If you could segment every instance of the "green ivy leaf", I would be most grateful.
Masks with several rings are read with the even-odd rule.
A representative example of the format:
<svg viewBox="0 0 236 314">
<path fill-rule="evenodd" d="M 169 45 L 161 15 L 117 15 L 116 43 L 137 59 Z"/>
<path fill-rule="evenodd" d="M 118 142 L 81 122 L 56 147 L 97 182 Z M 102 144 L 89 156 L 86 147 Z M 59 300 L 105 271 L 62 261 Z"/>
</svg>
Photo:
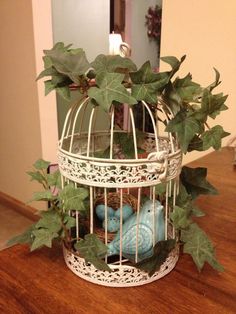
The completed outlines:
<svg viewBox="0 0 236 314">
<path fill-rule="evenodd" d="M 56 69 L 51 66 L 46 68 L 44 69 L 46 70 L 44 70 L 40 73 L 36 79 L 37 80 L 38 80 L 46 76 L 46 77 L 49 76 L 56 76 L 60 75 L 57 71 Z"/>
<path fill-rule="evenodd" d="M 163 98 L 166 104 L 167 102 L 168 106 L 171 110 L 174 115 L 176 115 L 182 107 L 182 100 L 178 93 L 176 91 L 171 81 L 169 81 L 169 82 L 166 86 L 164 91 Z"/>
<path fill-rule="evenodd" d="M 45 76 L 51 76 L 51 79 L 44 82 L 45 88 L 45 96 L 49 94 L 51 91 L 55 89 L 61 96 L 67 100 L 71 99 L 70 98 L 70 94 L 69 87 L 68 87 L 73 81 L 67 76 L 58 72 L 57 71 L 54 67 L 50 67 L 52 68 L 47 68 L 43 71 L 40 74 L 37 78 L 37 80 L 40 79 Z"/>
<path fill-rule="evenodd" d="M 44 55 L 46 56 L 43 56 L 44 67 L 45 69 L 53 67 L 52 66 L 52 62 L 50 58 L 51 57 Z M 40 72 L 39 77 L 41 74 Z M 42 73 L 44 71 L 43 69 Z"/>
<path fill-rule="evenodd" d="M 69 87 L 68 86 L 65 86 L 61 87 L 56 87 L 56 92 L 63 98 L 67 101 L 70 101 L 71 100 L 71 96 Z"/>
<path fill-rule="evenodd" d="M 183 184 L 180 182 L 179 188 L 179 192 L 176 198 L 176 205 L 185 209 L 189 217 L 192 216 L 200 217 L 204 216 L 204 214 L 194 203 L 192 197 L 187 191 Z"/>
<path fill-rule="evenodd" d="M 35 172 L 28 171 L 27 174 L 31 177 L 31 181 L 36 181 L 40 183 L 43 183 L 45 180 L 44 176 L 38 171 L 33 171 Z"/>
<path fill-rule="evenodd" d="M 201 135 L 201 138 L 203 142 L 203 150 L 206 150 L 212 147 L 216 150 L 220 149 L 221 147 L 221 139 L 229 135 L 230 133 L 224 131 L 222 127 L 223 126 L 217 125 L 206 131 Z"/>
<path fill-rule="evenodd" d="M 191 168 L 184 166 L 182 169 L 180 176 L 181 181 L 184 186 L 189 194 L 191 195 L 192 199 L 195 199 L 198 195 L 203 194 L 210 194 L 214 195 L 218 194 L 217 190 L 206 180 L 207 173 L 207 169 L 205 168 L 197 167 L 199 168 Z"/>
<path fill-rule="evenodd" d="M 85 211 L 86 209 L 83 202 L 86 197 L 88 197 L 88 190 L 84 188 L 77 188 L 71 183 L 67 185 L 60 191 L 58 196 L 62 204 L 64 210 L 72 210 Z"/>
<path fill-rule="evenodd" d="M 204 125 L 206 122 L 208 117 L 206 112 L 204 112 L 198 107 L 196 105 L 194 109 L 194 105 L 190 108 L 189 109 L 189 116 L 190 116 L 198 121 L 203 125 L 203 129 L 204 129 Z"/>
<path fill-rule="evenodd" d="M 44 82 L 45 90 L 45 96 L 47 96 L 51 91 L 55 89 L 55 86 L 52 82 L 52 80 L 48 80 Z"/>
<path fill-rule="evenodd" d="M 67 214 L 65 214 L 64 217 L 63 221 L 67 229 L 68 229 L 72 228 L 76 226 L 76 220 L 75 218 L 70 216 Z"/>
<path fill-rule="evenodd" d="M 59 95 L 65 99 L 65 100 L 70 101 L 71 97 L 69 85 L 74 82 L 80 86 L 81 80 L 83 78 L 86 82 L 85 73 L 89 70 L 90 66 L 86 58 L 84 51 L 80 48 L 76 49 L 69 49 L 71 45 L 66 46 L 62 43 L 58 43 L 50 50 L 44 50 L 45 55 L 43 58 L 44 62 L 45 70 L 40 73 L 37 79 L 47 76 L 51 76 L 51 80 L 45 81 L 45 93 L 46 95 L 50 92 L 55 89 Z"/>
<path fill-rule="evenodd" d="M 49 190 L 44 190 L 46 191 L 38 192 L 33 193 L 33 197 L 32 197 L 31 201 L 49 201 L 54 199 L 54 197 L 51 191 Z"/>
<path fill-rule="evenodd" d="M 221 83 L 220 78 L 220 74 L 216 68 L 213 68 L 215 72 L 215 81 L 206 88 L 210 91 L 211 91 Z"/>
<path fill-rule="evenodd" d="M 138 71 L 132 72 L 130 74 L 131 79 L 134 84 L 149 83 L 151 83 L 159 81 L 162 76 L 167 76 L 166 72 L 162 73 L 157 73 L 153 72 L 150 61 L 146 61 L 141 67 Z M 163 75 L 160 75 L 161 74 Z"/>
<path fill-rule="evenodd" d="M 120 148 L 126 159 L 127 158 L 134 158 L 134 153 L 135 155 L 134 149 L 133 134 L 131 133 L 126 133 L 116 132 L 118 133 L 114 133 L 114 143 L 118 145 L 119 145 Z"/>
<path fill-rule="evenodd" d="M 60 88 L 66 86 L 70 87 L 68 86 L 73 83 L 73 81 L 65 75 L 63 75 L 59 73 L 57 74 L 59 75 L 55 75 L 51 77 L 52 84 L 53 84 L 55 88 Z"/>
<path fill-rule="evenodd" d="M 180 144 L 183 151 L 185 153 L 187 152 L 188 146 L 191 141 L 194 137 L 196 133 L 201 133 L 202 131 L 202 124 L 188 113 L 186 110 L 180 110 L 176 115 L 168 124 L 166 128 L 167 133 L 168 132 L 175 132 L 177 133 Z"/>
<path fill-rule="evenodd" d="M 161 183 L 155 186 L 155 194 L 161 196 L 163 196 L 166 192 L 166 185 L 165 183 Z"/>
<path fill-rule="evenodd" d="M 134 83 L 131 89 L 132 91 L 132 96 L 136 98 L 138 100 L 143 100 L 148 102 L 149 103 L 156 103 L 157 99 L 157 94 L 159 93 L 160 94 L 164 87 L 167 83 L 169 80 L 169 76 L 167 72 L 159 73 L 155 73 L 152 71 L 150 61 L 146 61 L 139 70 L 135 72 L 131 72 L 130 75 L 132 82 Z"/>
<path fill-rule="evenodd" d="M 192 81 L 192 76 L 189 72 L 184 78 L 180 79 L 181 78 L 176 78 L 173 84 L 174 86 L 175 91 L 179 96 L 181 100 L 181 104 L 183 102 L 192 102 L 197 101 L 198 97 L 202 94 L 202 89 L 200 85 Z"/>
<path fill-rule="evenodd" d="M 61 188 L 61 175 L 59 170 L 57 170 L 54 172 L 46 175 L 46 179 L 48 184 L 50 187 L 54 187 Z"/>
<path fill-rule="evenodd" d="M 186 215 L 188 215 L 188 217 L 187 218 L 191 216 L 195 216 L 200 217 L 204 216 L 204 214 L 194 203 L 192 199 L 192 197 L 187 191 L 183 184 L 180 182 L 179 188 L 179 192 L 176 198 L 176 205 L 182 208 L 186 211 Z"/>
<path fill-rule="evenodd" d="M 219 271 L 223 271 L 223 267 L 220 265 L 216 259 L 215 254 L 214 248 L 211 242 L 208 238 L 204 231 L 201 229 L 199 227 L 196 223 L 192 223 L 187 230 L 182 230 L 181 233 L 181 239 L 184 243 L 184 253 L 190 254 L 199 271 L 203 268 L 203 267 L 206 261 L 207 262 L 215 269 Z"/>
<path fill-rule="evenodd" d="M 53 50 L 47 53 L 48 57 L 49 56 L 52 62 L 53 66 L 58 72 L 67 76 L 75 83 L 80 84 L 79 76 L 83 75 L 89 70 L 90 66 L 90 65 L 83 50 L 83 49 L 78 48 L 80 49 L 69 50 L 71 51 Z"/>
<path fill-rule="evenodd" d="M 35 224 L 33 224 L 25 231 L 22 234 L 15 236 L 8 241 L 7 244 L 7 245 L 11 246 L 17 244 L 31 244 L 33 242 L 34 236 L 33 237 L 32 232 L 35 228 Z"/>
<path fill-rule="evenodd" d="M 78 242 L 75 245 L 75 249 L 78 250 L 79 254 L 84 258 L 86 262 L 89 262 L 93 264 L 97 269 L 110 272 L 112 271 L 108 265 L 101 259 L 105 257 L 105 256 L 107 252 L 107 246 L 100 240 L 99 240 L 95 234 L 87 234 L 84 239 L 82 239 Z"/>
<path fill-rule="evenodd" d="M 199 135 L 195 135 L 192 139 L 188 146 L 188 152 L 190 152 L 194 150 L 198 151 L 202 151 L 204 150 L 203 147 L 203 142 Z"/>
<path fill-rule="evenodd" d="M 170 252 L 174 249 L 176 242 L 173 238 L 168 240 L 162 241 L 157 242 L 155 246 L 154 247 L 154 252 L 152 256 L 141 261 L 134 265 L 136 267 L 146 272 L 148 272 L 149 276 L 152 276 L 156 271 L 160 269 L 160 266 L 164 263 L 168 256 Z"/>
<path fill-rule="evenodd" d="M 176 205 L 180 206 L 181 207 L 185 206 L 186 204 L 187 203 L 192 200 L 191 195 L 189 195 L 186 189 L 182 183 L 180 181 L 179 188 L 179 192 L 176 198 Z"/>
<path fill-rule="evenodd" d="M 46 246 L 50 248 L 52 247 L 52 241 L 53 239 L 58 237 L 58 234 L 55 232 L 51 232 L 51 230 L 42 228 L 41 229 L 37 229 L 32 231 L 32 233 L 34 237 L 34 239 L 31 246 L 31 251 L 33 251 L 43 246 Z"/>
<path fill-rule="evenodd" d="M 42 159 L 38 159 L 33 165 L 37 170 L 47 170 L 47 169 L 50 164 L 50 162 L 48 161 L 46 161 Z"/>
<path fill-rule="evenodd" d="M 189 226 L 192 221 L 191 220 L 189 217 L 189 212 L 188 208 L 183 208 L 178 206 L 174 206 L 174 210 L 173 211 L 170 215 L 171 221 L 172 219 L 173 224 L 176 229 L 184 229 Z"/>
<path fill-rule="evenodd" d="M 59 42 L 55 44 L 52 49 L 43 51 L 45 55 L 44 57 L 43 55 L 44 66 L 45 70 L 42 71 L 39 75 L 37 79 L 37 80 L 45 76 L 58 75 L 60 75 L 59 74 L 54 67 L 53 69 L 53 63 L 50 57 L 51 54 L 54 54 L 57 50 L 62 52 L 66 52 L 72 45 L 65 46 L 64 43 L 60 42 Z"/>
<path fill-rule="evenodd" d="M 91 65 L 95 70 L 97 74 L 100 74 L 104 72 L 110 72 L 108 73 L 114 72 L 118 72 L 120 68 L 121 69 L 126 69 L 130 71 L 134 71 L 136 70 L 136 66 L 131 59 L 127 58 L 124 58 L 118 55 L 112 56 L 100 54 L 96 58 L 91 64 Z"/>
<path fill-rule="evenodd" d="M 196 204 L 192 209 L 191 213 L 192 215 L 197 217 L 201 217 L 205 216 L 205 213 L 197 207 L 196 208 Z"/>
<path fill-rule="evenodd" d="M 214 119 L 215 119 L 218 114 L 220 114 L 220 112 L 225 110 L 229 108 L 225 105 L 226 98 L 227 100 L 228 95 L 224 96 L 222 93 L 214 95 L 212 95 L 208 89 L 205 89 L 203 93 L 202 99 L 201 102 L 201 110 L 200 108 L 199 112 L 205 115 L 207 115 Z"/>
<path fill-rule="evenodd" d="M 84 259 L 88 262 L 89 262 L 95 266 L 95 268 L 99 269 L 100 270 L 105 271 L 112 272 L 112 270 L 102 259 L 95 257 L 94 257 L 91 256 L 86 259 Z"/>
<path fill-rule="evenodd" d="M 52 49 L 48 50 L 43 50 L 43 51 L 45 54 L 47 56 L 54 52 L 54 51 L 58 51 L 56 50 L 64 52 L 68 50 L 72 45 L 73 44 L 70 44 L 66 46 L 65 45 L 63 42 L 57 42 L 53 47 Z"/>
<path fill-rule="evenodd" d="M 89 97 L 93 98 L 105 111 L 109 111 L 110 107 L 111 106 L 113 101 L 117 101 L 121 103 L 124 103 L 133 104 L 137 103 L 136 99 L 132 97 L 126 89 L 122 84 L 122 79 L 123 81 L 124 76 L 123 74 L 115 73 L 107 73 L 101 72 L 103 73 L 98 74 L 96 78 L 96 82 L 99 87 L 93 87 L 89 89 L 88 93 Z"/>
<path fill-rule="evenodd" d="M 164 62 L 168 63 L 171 66 L 172 70 L 168 73 L 170 73 L 170 77 L 172 77 L 179 69 L 184 60 L 185 60 L 186 56 L 187 55 L 182 56 L 180 60 L 179 61 L 176 57 L 172 56 L 167 56 L 159 58 Z"/>
<path fill-rule="evenodd" d="M 68 50 L 68 48 L 72 46 L 72 45 L 65 46 L 63 42 L 59 42 L 55 44 L 52 49 L 48 50 L 43 50 L 43 51 L 45 55 L 44 57 L 43 55 L 44 67 L 45 69 L 52 68 L 53 64 L 51 59 L 49 55 L 53 52 L 57 50 L 63 51 L 64 52 Z M 42 72 L 44 72 L 43 70 Z"/>
<path fill-rule="evenodd" d="M 57 211 L 53 210 L 49 210 L 47 211 L 42 211 L 41 214 L 42 217 L 40 219 L 36 224 L 35 227 L 38 229 L 42 228 L 47 229 L 52 233 L 58 233 L 62 228 L 62 223 L 61 218 Z"/>
</svg>

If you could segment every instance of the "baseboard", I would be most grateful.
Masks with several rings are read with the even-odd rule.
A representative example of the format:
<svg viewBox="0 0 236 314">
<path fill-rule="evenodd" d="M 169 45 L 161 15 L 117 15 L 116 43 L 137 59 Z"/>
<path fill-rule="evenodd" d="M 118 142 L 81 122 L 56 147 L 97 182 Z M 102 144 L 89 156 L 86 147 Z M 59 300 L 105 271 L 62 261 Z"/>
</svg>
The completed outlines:
<svg viewBox="0 0 236 314">
<path fill-rule="evenodd" d="M 37 214 L 37 210 L 34 208 L 30 206 L 29 206 L 22 202 L 0 191 L 0 203 L 3 205 L 5 205 L 18 212 L 29 219 L 33 221 L 37 221 L 39 217 Z"/>
</svg>

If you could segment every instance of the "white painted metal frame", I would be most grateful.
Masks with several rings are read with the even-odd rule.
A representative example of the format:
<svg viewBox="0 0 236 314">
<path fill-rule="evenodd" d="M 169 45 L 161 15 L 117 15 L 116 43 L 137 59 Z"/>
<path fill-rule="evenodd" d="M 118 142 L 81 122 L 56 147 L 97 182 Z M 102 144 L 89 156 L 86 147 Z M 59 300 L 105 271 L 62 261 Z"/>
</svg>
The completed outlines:
<svg viewBox="0 0 236 314">
<path fill-rule="evenodd" d="M 64 249 L 65 260 L 69 268 L 80 277 L 92 282 L 104 285 L 121 287 L 140 285 L 159 279 L 172 270 L 178 260 L 178 249 L 173 250 L 166 262 L 162 265 L 161 269 L 151 277 L 133 267 L 127 265 L 127 259 L 123 258 L 122 230 L 123 226 L 122 219 L 125 194 L 129 194 L 131 190 L 136 189 L 137 194 L 136 233 L 136 248 L 135 261 L 138 262 L 138 248 L 140 212 L 142 191 L 147 191 L 153 203 L 153 212 L 152 225 L 153 235 L 152 242 L 155 246 L 155 214 L 156 184 L 165 183 L 166 188 L 164 205 L 165 239 L 176 238 L 176 233 L 170 221 L 170 195 L 173 209 L 178 191 L 178 177 L 181 169 L 182 155 L 177 142 L 171 133 L 161 136 L 159 130 L 158 112 L 156 109 L 155 118 L 147 103 L 142 102 L 143 114 L 148 114 L 153 128 L 153 133 L 145 133 L 146 138 L 140 147 L 148 153 L 145 158 L 139 156 L 135 120 L 132 107 L 128 107 L 129 129 L 125 131 L 115 130 L 115 107 L 111 107 L 109 130 L 95 130 L 98 107 L 93 107 L 91 111 L 87 131 L 83 131 L 85 113 L 88 109 L 89 98 L 85 98 L 81 103 L 75 103 L 69 111 L 66 118 L 58 150 L 58 161 L 63 183 L 70 182 L 88 187 L 89 191 L 90 221 L 89 233 L 96 233 L 96 227 L 94 223 L 94 207 L 96 199 L 99 194 L 104 194 L 105 216 L 104 241 L 105 245 L 109 244 L 107 223 L 108 215 L 107 211 L 108 205 L 109 189 L 114 187 L 120 196 L 120 251 L 118 260 L 108 265 L 113 269 L 113 273 L 108 275 L 104 272 L 96 270 L 92 265 L 88 265 L 74 252 Z M 113 153 L 115 132 L 132 132 L 135 159 L 116 159 Z M 109 158 L 98 158 L 94 156 L 95 152 L 99 151 L 101 142 L 110 146 Z M 168 122 L 172 115 L 170 110 L 167 106 L 168 114 L 163 110 L 162 104 L 158 104 L 159 110 Z M 75 212 L 76 222 L 76 237 L 79 241 L 79 215 Z M 143 116 L 142 128 L 145 132 L 145 121 Z M 107 255 L 104 261 L 108 261 Z"/>
</svg>

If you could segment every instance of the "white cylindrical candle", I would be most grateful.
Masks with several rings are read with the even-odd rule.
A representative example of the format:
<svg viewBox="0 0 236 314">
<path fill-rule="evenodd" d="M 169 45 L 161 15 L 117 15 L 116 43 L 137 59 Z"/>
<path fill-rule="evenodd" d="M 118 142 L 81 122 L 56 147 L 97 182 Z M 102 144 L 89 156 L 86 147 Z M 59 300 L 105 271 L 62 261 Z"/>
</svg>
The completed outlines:
<svg viewBox="0 0 236 314">
<path fill-rule="evenodd" d="M 120 55 L 120 46 L 122 43 L 122 38 L 120 34 L 119 34 L 111 33 L 113 34 L 109 34 L 109 54 L 112 55 Z"/>
</svg>

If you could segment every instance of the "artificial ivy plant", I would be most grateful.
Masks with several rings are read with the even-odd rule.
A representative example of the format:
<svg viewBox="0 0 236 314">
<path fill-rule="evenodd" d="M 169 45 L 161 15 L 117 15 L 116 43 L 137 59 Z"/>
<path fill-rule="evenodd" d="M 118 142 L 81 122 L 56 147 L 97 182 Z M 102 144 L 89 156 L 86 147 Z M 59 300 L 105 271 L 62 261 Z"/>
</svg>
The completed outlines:
<svg viewBox="0 0 236 314">
<path fill-rule="evenodd" d="M 158 101 L 166 111 L 168 106 L 174 114 L 170 122 L 165 122 L 167 131 L 177 135 L 181 149 L 184 154 L 195 150 L 204 151 L 212 147 L 216 150 L 220 149 L 222 139 L 229 134 L 219 125 L 209 127 L 208 120 L 213 119 L 223 111 L 227 109 L 225 102 L 227 98 L 223 93 L 214 93 L 214 89 L 220 84 L 220 73 L 215 69 L 215 81 L 205 88 L 193 81 L 190 72 L 184 77 L 178 77 L 176 73 L 185 59 L 185 55 L 179 59 L 172 56 L 160 58 L 171 66 L 169 71 L 157 73 L 153 72 L 149 61 L 145 62 L 139 70 L 131 59 L 117 56 L 98 55 L 93 62 L 89 63 L 83 49 L 74 49 L 59 42 L 50 50 L 45 50 L 44 63 L 45 68 L 37 78 L 50 77 L 45 83 L 45 95 L 54 90 L 67 100 L 71 100 L 71 91 L 74 86 L 80 98 L 90 96 L 90 103 L 94 106 L 101 106 L 108 114 L 112 104 L 126 103 L 131 106 L 143 100 L 153 107 Z M 93 234 L 87 234 L 76 243 L 69 231 L 76 223 L 75 218 L 70 216 L 69 212 L 72 208 L 79 211 L 80 215 L 86 215 L 88 192 L 84 187 L 75 188 L 73 184 L 67 184 L 62 188 L 60 182 L 60 175 L 58 171 L 52 174 L 47 173 L 49 162 L 39 159 L 34 165 L 34 170 L 28 173 L 32 180 L 36 180 L 43 185 L 45 191 L 34 194 L 33 200 L 46 201 L 50 203 L 49 210 L 40 212 L 41 218 L 24 233 L 12 239 L 10 243 L 29 243 L 32 251 L 44 245 L 51 247 L 54 240 L 61 239 L 69 248 L 73 246 L 85 260 L 92 263 L 99 269 L 111 271 L 103 259 L 107 251 L 107 247 Z M 223 268 L 216 259 L 214 247 L 206 234 L 195 221 L 193 217 L 200 217 L 205 215 L 195 204 L 197 197 L 202 194 L 217 194 L 217 190 L 206 180 L 207 174 L 207 168 L 191 168 L 183 166 L 180 176 L 180 191 L 177 197 L 176 203 L 172 210 L 171 219 L 174 226 L 179 233 L 179 242 L 183 247 L 183 252 L 190 254 L 200 272 L 206 262 L 219 271 Z M 155 247 L 153 256 L 135 265 L 151 274 L 157 270 L 173 248 L 176 243 L 172 240 L 158 242 Z M 160 196 L 164 191 L 164 187 L 161 183 L 156 189 Z"/>
</svg>

